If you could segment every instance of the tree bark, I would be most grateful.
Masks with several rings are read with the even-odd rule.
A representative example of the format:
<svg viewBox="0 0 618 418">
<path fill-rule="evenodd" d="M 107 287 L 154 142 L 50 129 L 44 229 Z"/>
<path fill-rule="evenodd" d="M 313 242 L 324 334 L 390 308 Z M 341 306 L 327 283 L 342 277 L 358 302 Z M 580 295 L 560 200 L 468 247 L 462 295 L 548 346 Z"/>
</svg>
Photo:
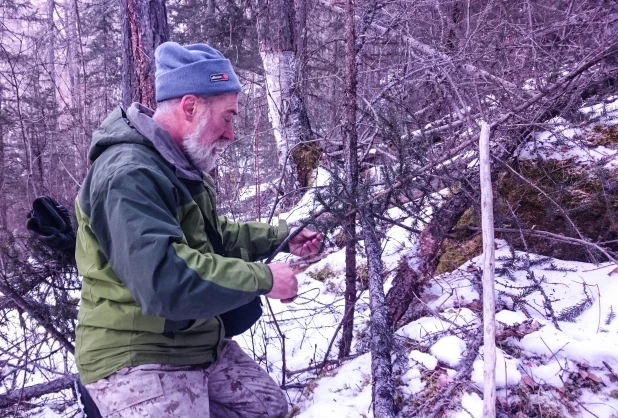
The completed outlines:
<svg viewBox="0 0 618 418">
<path fill-rule="evenodd" d="M 5 408 L 21 401 L 26 401 L 30 399 L 40 397 L 44 395 L 59 392 L 59 391 L 72 388 L 75 380 L 79 379 L 79 375 L 73 374 L 75 375 L 70 375 L 48 382 L 25 387 L 14 390 L 4 395 L 0 395 L 0 408 Z"/>
<path fill-rule="evenodd" d="M 392 287 L 386 297 L 390 319 L 396 324 L 406 312 L 415 296 L 420 294 L 428 282 L 432 278 L 442 253 L 441 246 L 447 232 L 454 227 L 470 204 L 470 199 L 464 190 L 459 190 L 446 202 L 436 212 L 432 219 L 418 237 L 411 251 L 401 259 Z"/>
<path fill-rule="evenodd" d="M 167 21 L 167 14 L 164 0 L 121 0 L 121 5 L 123 45 L 122 58 L 123 56 L 122 93 L 123 102 L 126 106 L 135 101 L 153 109 L 156 103 L 154 78 L 155 74 L 154 53 L 157 46 L 169 40 L 169 29 Z"/>
<path fill-rule="evenodd" d="M 350 209 L 354 208 L 357 202 L 358 168 L 356 116 L 357 106 L 357 76 L 356 53 L 356 39 L 354 13 L 354 0 L 346 0 L 346 19 L 345 23 L 346 49 L 345 61 L 346 71 L 345 103 L 344 142 L 345 172 L 346 196 Z M 345 289 L 345 303 L 342 336 L 339 352 L 339 359 L 349 356 L 353 335 L 354 310 L 356 301 L 357 268 L 356 263 L 356 214 L 354 213 L 344 219 L 345 255 L 346 270 Z"/>
<path fill-rule="evenodd" d="M 53 16 L 55 9 L 55 0 L 47 0 L 48 12 L 48 32 L 47 36 L 48 40 L 47 51 L 47 63 L 46 65 L 50 80 L 53 93 L 55 98 L 56 85 L 55 72 L 55 41 L 56 29 Z"/>
<path fill-rule="evenodd" d="M 386 418 L 395 417 L 394 388 L 392 377 L 391 351 L 392 347 L 392 326 L 385 303 L 384 286 L 382 274 L 383 268 L 380 243 L 376 233 L 370 204 L 363 209 L 362 220 L 363 234 L 368 267 L 368 274 L 370 298 L 371 338 L 370 346 L 372 361 L 372 385 L 373 411 L 375 417 Z"/>
<path fill-rule="evenodd" d="M 481 198 L 482 221 L 483 253 L 484 257 L 482 282 L 483 286 L 483 313 L 484 335 L 484 367 L 483 418 L 495 418 L 496 414 L 495 404 L 496 400 L 495 372 L 496 362 L 495 325 L 494 268 L 494 233 L 493 200 L 491 177 L 491 167 L 489 139 L 490 135 L 490 128 L 486 122 L 482 122 L 481 127 L 479 150 Z"/>
<path fill-rule="evenodd" d="M 310 185 L 312 172 L 317 166 L 321 151 L 318 146 L 310 142 L 313 137 L 299 80 L 298 61 L 295 28 L 295 10 L 293 0 L 255 1 L 256 18 L 259 47 L 265 73 L 269 116 L 276 140 L 279 165 L 284 170 L 286 190 L 292 190 L 297 182 L 302 188 Z"/>
<path fill-rule="evenodd" d="M 2 116 L 0 116 L 0 186 L 0 190 L 4 190 L 6 181 L 5 174 L 7 170 L 5 165 L 4 132 L 5 121 L 2 120 Z M 0 199 L 0 228 L 3 230 L 8 230 L 7 213 L 8 202 L 4 199 Z M 4 90 L 2 84 L 0 84 L 0 115 L 4 115 Z"/>
</svg>

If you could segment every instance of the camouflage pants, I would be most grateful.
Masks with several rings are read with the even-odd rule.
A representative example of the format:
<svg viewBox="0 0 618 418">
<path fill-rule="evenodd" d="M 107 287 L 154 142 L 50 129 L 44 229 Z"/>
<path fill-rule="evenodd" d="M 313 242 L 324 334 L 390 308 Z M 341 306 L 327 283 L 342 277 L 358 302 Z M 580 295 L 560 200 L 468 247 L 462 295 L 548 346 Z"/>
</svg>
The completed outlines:
<svg viewBox="0 0 618 418">
<path fill-rule="evenodd" d="M 169 418 L 173 417 L 192 418 L 196 417 L 213 418 L 267 417 L 282 418 L 286 415 L 288 407 L 285 396 L 273 379 L 232 340 L 225 340 L 220 358 L 208 367 L 197 366 L 143 365 L 121 369 L 109 377 L 85 386 L 100 410 L 103 417 L 110 418 Z"/>
</svg>

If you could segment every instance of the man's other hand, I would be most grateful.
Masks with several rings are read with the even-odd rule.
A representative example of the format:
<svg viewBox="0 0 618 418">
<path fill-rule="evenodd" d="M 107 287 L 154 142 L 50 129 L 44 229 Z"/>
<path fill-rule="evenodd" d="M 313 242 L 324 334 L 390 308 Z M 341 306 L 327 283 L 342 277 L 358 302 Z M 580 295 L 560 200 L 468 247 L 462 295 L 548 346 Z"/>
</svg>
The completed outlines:
<svg viewBox="0 0 618 418">
<path fill-rule="evenodd" d="M 266 297 L 277 299 L 281 299 L 283 303 L 289 303 L 295 298 L 298 292 L 298 281 L 293 271 L 287 263 L 272 263 L 268 265 L 272 273 L 273 279 L 273 286 L 270 292 L 266 294 Z"/>
<path fill-rule="evenodd" d="M 324 236 L 321 233 L 304 228 L 295 236 L 289 241 L 290 252 L 295 255 L 302 257 L 316 254 L 318 253 Z"/>
</svg>

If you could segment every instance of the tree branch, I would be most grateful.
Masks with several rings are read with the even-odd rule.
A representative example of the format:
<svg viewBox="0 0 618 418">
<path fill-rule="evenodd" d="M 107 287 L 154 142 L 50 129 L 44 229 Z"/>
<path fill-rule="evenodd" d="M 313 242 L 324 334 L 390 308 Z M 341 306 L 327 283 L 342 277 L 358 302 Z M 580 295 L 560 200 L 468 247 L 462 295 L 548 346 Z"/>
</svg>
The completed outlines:
<svg viewBox="0 0 618 418">
<path fill-rule="evenodd" d="M 55 380 L 22 388 L 12 391 L 0 396 L 0 408 L 6 408 L 18 402 L 40 397 L 47 394 L 58 392 L 62 390 L 68 389 L 73 386 L 73 382 L 79 378 L 77 374 L 71 374 Z"/>
</svg>

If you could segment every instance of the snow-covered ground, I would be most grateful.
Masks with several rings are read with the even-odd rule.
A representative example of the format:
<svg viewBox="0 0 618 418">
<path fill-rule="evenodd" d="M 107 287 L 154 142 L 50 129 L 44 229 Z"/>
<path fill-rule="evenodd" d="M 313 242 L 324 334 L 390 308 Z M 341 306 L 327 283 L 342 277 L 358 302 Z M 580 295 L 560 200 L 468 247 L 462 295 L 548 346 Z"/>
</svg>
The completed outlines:
<svg viewBox="0 0 618 418">
<path fill-rule="evenodd" d="M 497 259 L 496 296 L 498 300 L 497 327 L 514 329 L 518 324 L 533 324 L 521 339 L 513 336 L 499 340 L 496 373 L 499 403 L 514 405 L 521 401 L 522 392 L 532 399 L 527 401 L 545 410 L 548 416 L 556 411 L 564 417 L 618 417 L 618 321 L 611 315 L 618 307 L 618 273 L 612 273 L 616 266 L 562 261 L 519 252 L 512 253 L 504 242 L 497 240 Z M 401 403 L 411 402 L 413 397 L 423 397 L 435 393 L 436 387 L 445 388 L 458 376 L 468 349 L 471 332 L 481 324 L 479 285 L 481 257 L 467 262 L 455 271 L 436 278 L 422 299 L 435 314 L 423 317 L 402 327 L 396 332 L 401 346 L 415 347 L 397 355 L 408 361 L 395 363 L 395 374 Z M 299 274 L 301 302 L 289 305 L 271 302 L 279 327 L 285 336 L 286 370 L 296 371 L 320 364 L 342 317 L 343 307 L 344 251 L 340 249 Z M 291 402 L 299 407 L 298 417 L 371 417 L 371 361 L 364 338 L 368 333 L 368 297 L 365 291 L 360 297 L 356 317 L 356 357 L 337 368 L 328 367 L 317 375 L 315 369 L 287 376 L 285 383 L 292 386 L 303 385 L 303 389 L 288 390 Z M 282 382 L 283 357 L 279 337 L 271 317 L 251 336 L 242 336 L 245 347 L 263 361 L 275 378 Z M 472 378 L 454 396 L 447 417 L 482 417 L 483 362 L 481 349 L 472 366 Z M 412 243 L 400 232 L 388 232 L 397 238 L 401 254 Z M 555 323 L 545 306 L 543 292 L 553 306 Z M 385 269 L 392 270 L 398 258 L 386 258 Z M 328 358 L 336 358 L 336 337 Z M 583 308 L 567 315 L 568 309 L 579 304 Z"/>
</svg>

